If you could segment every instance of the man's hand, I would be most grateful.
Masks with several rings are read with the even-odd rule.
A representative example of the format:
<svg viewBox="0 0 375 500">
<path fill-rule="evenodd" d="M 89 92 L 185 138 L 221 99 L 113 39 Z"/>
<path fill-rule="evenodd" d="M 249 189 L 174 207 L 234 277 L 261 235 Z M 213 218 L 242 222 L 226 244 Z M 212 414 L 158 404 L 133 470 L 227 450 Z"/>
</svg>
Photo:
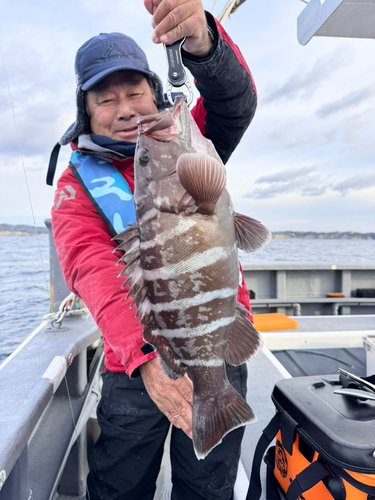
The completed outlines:
<svg viewBox="0 0 375 500">
<path fill-rule="evenodd" d="M 152 36 L 153 43 L 162 43 L 169 45 L 182 38 L 186 37 L 183 49 L 195 55 L 202 55 L 209 51 L 212 45 L 211 39 L 208 34 L 206 19 L 201 0 L 144 0 L 144 4 L 149 13 L 153 15 L 152 26 L 155 30 Z"/>
<path fill-rule="evenodd" d="M 165 373 L 160 363 L 159 356 L 140 366 L 140 370 L 143 381 L 149 395 L 160 410 L 169 420 L 174 426 L 181 429 L 192 439 L 192 415 L 193 393 L 193 384 L 187 375 L 181 378 L 174 380 L 170 379 Z"/>
</svg>

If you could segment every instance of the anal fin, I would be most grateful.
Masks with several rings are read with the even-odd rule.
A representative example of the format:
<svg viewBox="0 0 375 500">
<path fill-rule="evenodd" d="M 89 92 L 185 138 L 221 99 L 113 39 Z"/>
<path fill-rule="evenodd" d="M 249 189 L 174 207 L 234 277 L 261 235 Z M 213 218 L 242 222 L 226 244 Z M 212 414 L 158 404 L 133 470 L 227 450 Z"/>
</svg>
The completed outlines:
<svg viewBox="0 0 375 500">
<path fill-rule="evenodd" d="M 249 313 L 241 304 L 237 303 L 236 308 L 236 316 L 225 352 L 225 359 L 227 363 L 233 366 L 238 366 L 244 363 L 257 354 L 261 350 L 263 343 L 261 336 L 248 319 L 247 316 Z"/>
</svg>

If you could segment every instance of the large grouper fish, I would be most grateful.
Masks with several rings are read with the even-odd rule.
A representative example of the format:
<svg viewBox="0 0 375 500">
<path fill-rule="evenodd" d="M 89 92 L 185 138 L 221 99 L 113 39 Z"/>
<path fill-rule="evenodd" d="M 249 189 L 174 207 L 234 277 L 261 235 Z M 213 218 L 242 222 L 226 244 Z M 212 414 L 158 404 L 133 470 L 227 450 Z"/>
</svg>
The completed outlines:
<svg viewBox="0 0 375 500">
<path fill-rule="evenodd" d="M 250 407 L 230 384 L 226 375 L 225 362 L 237 366 L 247 361 L 262 348 L 262 339 L 247 317 L 249 312 L 236 301 L 239 282 L 239 264 L 237 250 L 254 251 L 268 242 L 272 236 L 269 230 L 257 221 L 234 211 L 226 186 L 226 174 L 224 166 L 211 141 L 203 137 L 182 98 L 177 98 L 172 109 L 138 119 L 139 134 L 135 155 L 135 198 L 137 223 L 131 225 L 115 239 L 121 242 L 117 250 L 124 250 L 126 254 L 119 260 L 127 263 L 120 275 L 128 275 L 125 283 L 131 286 L 129 293 L 137 307 L 136 315 L 142 320 L 144 340 L 156 349 L 166 372 L 173 379 L 187 373 L 194 386 L 192 432 L 194 449 L 198 459 L 203 459 L 222 439 L 228 432 L 255 419 Z"/>
</svg>

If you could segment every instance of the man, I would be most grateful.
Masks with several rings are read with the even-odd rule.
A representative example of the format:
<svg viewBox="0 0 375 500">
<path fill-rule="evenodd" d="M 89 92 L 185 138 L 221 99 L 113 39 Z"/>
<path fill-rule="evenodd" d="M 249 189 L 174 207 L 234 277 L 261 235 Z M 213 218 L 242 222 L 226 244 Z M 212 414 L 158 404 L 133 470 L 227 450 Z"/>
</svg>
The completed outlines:
<svg viewBox="0 0 375 500">
<path fill-rule="evenodd" d="M 103 375 L 102 398 L 98 408 L 98 417 L 101 433 L 95 447 L 95 462 L 88 478 L 88 499 L 93 500 L 149 500 L 153 498 L 166 436 L 172 422 L 171 453 L 173 488 L 172 495 L 173 500 L 213 499 L 228 500 L 232 498 L 244 428 L 235 429 L 201 462 L 195 458 L 191 440 L 192 406 L 192 385 L 187 376 L 177 380 L 170 380 L 161 367 L 157 353 L 142 340 L 142 326 L 129 305 L 132 299 L 124 300 L 128 286 L 123 291 L 117 277 L 120 268 L 114 266 L 120 256 L 112 253 L 115 247 L 110 230 L 83 180 L 71 165 L 62 175 L 57 184 L 57 200 L 61 199 L 61 191 L 68 193 L 52 210 L 52 227 L 62 271 L 69 288 L 84 300 L 103 335 L 106 369 Z M 155 113 L 164 107 L 161 81 L 149 68 L 145 55 L 134 41 L 124 35 L 113 33 L 98 35 L 87 42 L 78 50 L 76 58 L 77 90 L 77 120 L 60 140 L 82 154 L 111 162 L 133 191 L 134 187 L 133 159 L 137 137 L 137 117 Z M 212 140 L 223 161 L 227 161 L 253 117 L 256 106 L 256 91 L 248 68 L 239 50 L 212 16 L 205 13 L 200 0 L 145 0 L 146 9 L 152 14 L 153 42 L 170 44 L 184 36 L 183 60 L 194 76 L 201 95 L 192 113 L 203 134 Z M 242 396 L 246 397 L 246 367 L 227 367 L 228 379 Z M 237 299 L 250 310 L 248 293 L 243 281 Z"/>
</svg>

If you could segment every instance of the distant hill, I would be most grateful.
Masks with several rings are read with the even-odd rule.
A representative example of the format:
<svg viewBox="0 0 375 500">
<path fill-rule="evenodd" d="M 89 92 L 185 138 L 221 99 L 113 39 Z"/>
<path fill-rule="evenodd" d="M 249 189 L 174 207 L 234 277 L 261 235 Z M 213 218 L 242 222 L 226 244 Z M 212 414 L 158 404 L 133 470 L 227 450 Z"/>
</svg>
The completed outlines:
<svg viewBox="0 0 375 500">
<path fill-rule="evenodd" d="M 273 238 L 276 239 L 334 239 L 369 240 L 375 240 L 375 233 L 370 233 L 344 232 L 308 232 L 286 231 L 281 232 L 273 232 Z"/>
<path fill-rule="evenodd" d="M 276 231 L 272 233 L 274 239 L 340 239 L 371 240 L 375 240 L 375 233 L 340 232 L 309 232 L 287 231 Z M 19 225 L 1 224 L 0 222 L 0 236 L 24 235 L 27 236 L 35 236 L 36 234 L 34 226 L 24 225 Z M 46 227 L 37 227 L 38 234 L 48 234 L 48 231 Z"/>
<path fill-rule="evenodd" d="M 48 231 L 46 227 L 36 227 L 28 225 L 19 225 L 1 224 L 0 222 L 0 236 L 36 236 L 36 228 L 38 235 L 43 234 L 48 234 Z"/>
</svg>

